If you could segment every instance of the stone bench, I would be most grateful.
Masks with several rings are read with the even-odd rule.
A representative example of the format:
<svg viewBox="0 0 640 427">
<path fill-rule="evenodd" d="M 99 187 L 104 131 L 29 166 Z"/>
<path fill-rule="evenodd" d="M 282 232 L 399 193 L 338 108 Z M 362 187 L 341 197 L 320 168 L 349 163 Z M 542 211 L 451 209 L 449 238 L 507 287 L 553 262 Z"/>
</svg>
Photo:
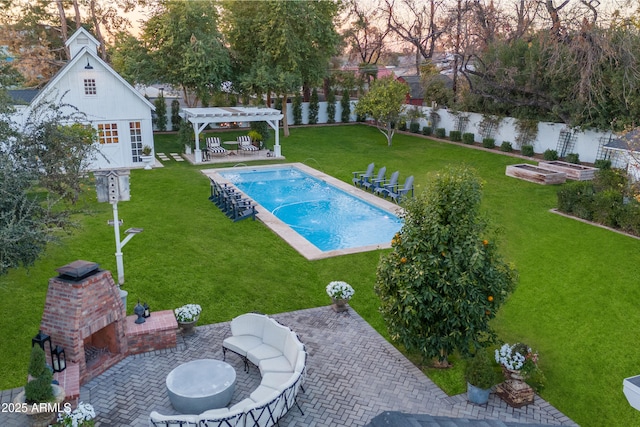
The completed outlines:
<svg viewBox="0 0 640 427">
<path fill-rule="evenodd" d="M 265 315 L 250 313 L 235 317 L 231 322 L 232 335 L 223 341 L 223 353 L 225 358 L 228 350 L 238 354 L 245 363 L 245 369 L 249 369 L 249 362 L 258 367 L 262 377 L 260 385 L 248 397 L 229 408 L 213 409 L 197 415 L 185 415 L 165 416 L 154 411 L 150 415 L 150 426 L 157 427 L 271 427 L 295 405 L 302 411 L 296 401 L 297 395 L 302 388 L 306 372 L 306 352 L 304 346 L 293 331 Z"/>
</svg>

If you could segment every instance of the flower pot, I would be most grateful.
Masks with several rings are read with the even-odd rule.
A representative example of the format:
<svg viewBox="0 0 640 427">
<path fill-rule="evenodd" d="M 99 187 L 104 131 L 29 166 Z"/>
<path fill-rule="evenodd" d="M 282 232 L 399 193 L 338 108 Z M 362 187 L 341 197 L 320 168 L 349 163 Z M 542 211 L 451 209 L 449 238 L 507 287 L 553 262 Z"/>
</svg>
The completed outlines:
<svg viewBox="0 0 640 427">
<path fill-rule="evenodd" d="M 491 392 L 491 388 L 487 389 L 483 389 L 475 386 L 468 382 L 467 383 L 467 397 L 470 402 L 475 404 L 482 405 L 487 404 Z"/>
<path fill-rule="evenodd" d="M 54 401 L 41 404 L 32 404 L 26 403 L 25 392 L 23 391 L 16 395 L 13 402 L 20 405 L 25 404 L 24 410 L 23 412 L 29 417 L 30 425 L 33 427 L 45 427 L 49 426 L 62 408 L 62 403 L 66 396 L 64 389 L 60 385 L 52 384 L 51 386 L 53 390 L 54 397 Z"/>
<path fill-rule="evenodd" d="M 178 325 L 182 330 L 183 335 L 192 335 L 195 333 L 195 329 L 194 329 L 197 323 L 198 319 L 197 317 L 195 320 L 188 322 L 183 322 L 178 320 Z"/>
<path fill-rule="evenodd" d="M 509 380 L 524 381 L 524 376 L 523 376 L 521 371 L 519 370 L 513 370 L 509 369 L 502 365 L 502 370 L 505 377 L 505 379 Z"/>
<path fill-rule="evenodd" d="M 150 155 L 141 155 L 140 157 L 143 162 L 145 163 L 145 167 L 144 169 L 148 170 L 152 169 L 152 166 L 151 165 L 154 159 L 154 157 Z"/>
<path fill-rule="evenodd" d="M 349 300 L 347 299 L 340 299 L 332 298 L 333 303 L 332 305 L 332 309 L 336 312 L 344 312 L 348 310 L 348 306 L 347 304 Z"/>
</svg>

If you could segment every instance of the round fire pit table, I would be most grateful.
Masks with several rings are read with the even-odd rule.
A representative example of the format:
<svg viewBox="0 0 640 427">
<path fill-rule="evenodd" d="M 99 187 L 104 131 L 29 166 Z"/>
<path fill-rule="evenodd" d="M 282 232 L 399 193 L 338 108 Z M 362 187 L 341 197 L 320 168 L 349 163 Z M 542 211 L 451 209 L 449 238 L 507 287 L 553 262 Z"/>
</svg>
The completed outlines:
<svg viewBox="0 0 640 427">
<path fill-rule="evenodd" d="M 182 364 L 171 371 L 166 378 L 166 385 L 171 404 L 179 412 L 185 414 L 199 414 L 207 410 L 225 407 L 230 401 L 234 392 L 236 380 L 236 373 L 233 367 L 222 361 L 211 359 L 199 359 Z"/>
</svg>

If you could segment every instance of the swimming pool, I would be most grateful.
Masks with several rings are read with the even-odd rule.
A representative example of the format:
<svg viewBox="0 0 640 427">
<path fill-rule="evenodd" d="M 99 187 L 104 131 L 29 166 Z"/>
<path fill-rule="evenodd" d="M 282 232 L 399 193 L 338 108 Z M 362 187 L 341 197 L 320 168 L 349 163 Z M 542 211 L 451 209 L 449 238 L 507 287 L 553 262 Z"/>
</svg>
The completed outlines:
<svg viewBox="0 0 640 427">
<path fill-rule="evenodd" d="M 402 221 L 395 213 L 399 208 L 395 205 L 302 164 L 290 164 L 277 166 L 243 167 L 202 171 L 218 182 L 226 182 L 232 184 L 258 204 L 258 218 L 269 226 L 301 253 L 311 260 L 347 253 L 359 252 L 388 247 L 393 236 L 402 227 Z M 305 241 L 314 248 L 307 247 L 301 240 Z M 287 228 L 295 233 L 286 232 Z"/>
</svg>

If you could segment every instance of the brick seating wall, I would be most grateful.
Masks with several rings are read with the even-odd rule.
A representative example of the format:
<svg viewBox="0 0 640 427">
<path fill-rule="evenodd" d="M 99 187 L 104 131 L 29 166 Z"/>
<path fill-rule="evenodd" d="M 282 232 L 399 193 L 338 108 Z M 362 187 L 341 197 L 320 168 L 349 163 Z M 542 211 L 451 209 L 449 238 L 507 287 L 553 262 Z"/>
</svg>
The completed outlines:
<svg viewBox="0 0 640 427">
<path fill-rule="evenodd" d="M 146 322 L 141 324 L 134 323 L 138 316 L 134 315 L 127 316 L 126 321 L 126 336 L 128 343 L 128 355 L 136 354 L 163 349 L 176 347 L 177 343 L 177 339 L 178 325 L 172 310 L 164 310 L 166 311 L 151 312 L 150 317 L 146 318 Z"/>
</svg>

